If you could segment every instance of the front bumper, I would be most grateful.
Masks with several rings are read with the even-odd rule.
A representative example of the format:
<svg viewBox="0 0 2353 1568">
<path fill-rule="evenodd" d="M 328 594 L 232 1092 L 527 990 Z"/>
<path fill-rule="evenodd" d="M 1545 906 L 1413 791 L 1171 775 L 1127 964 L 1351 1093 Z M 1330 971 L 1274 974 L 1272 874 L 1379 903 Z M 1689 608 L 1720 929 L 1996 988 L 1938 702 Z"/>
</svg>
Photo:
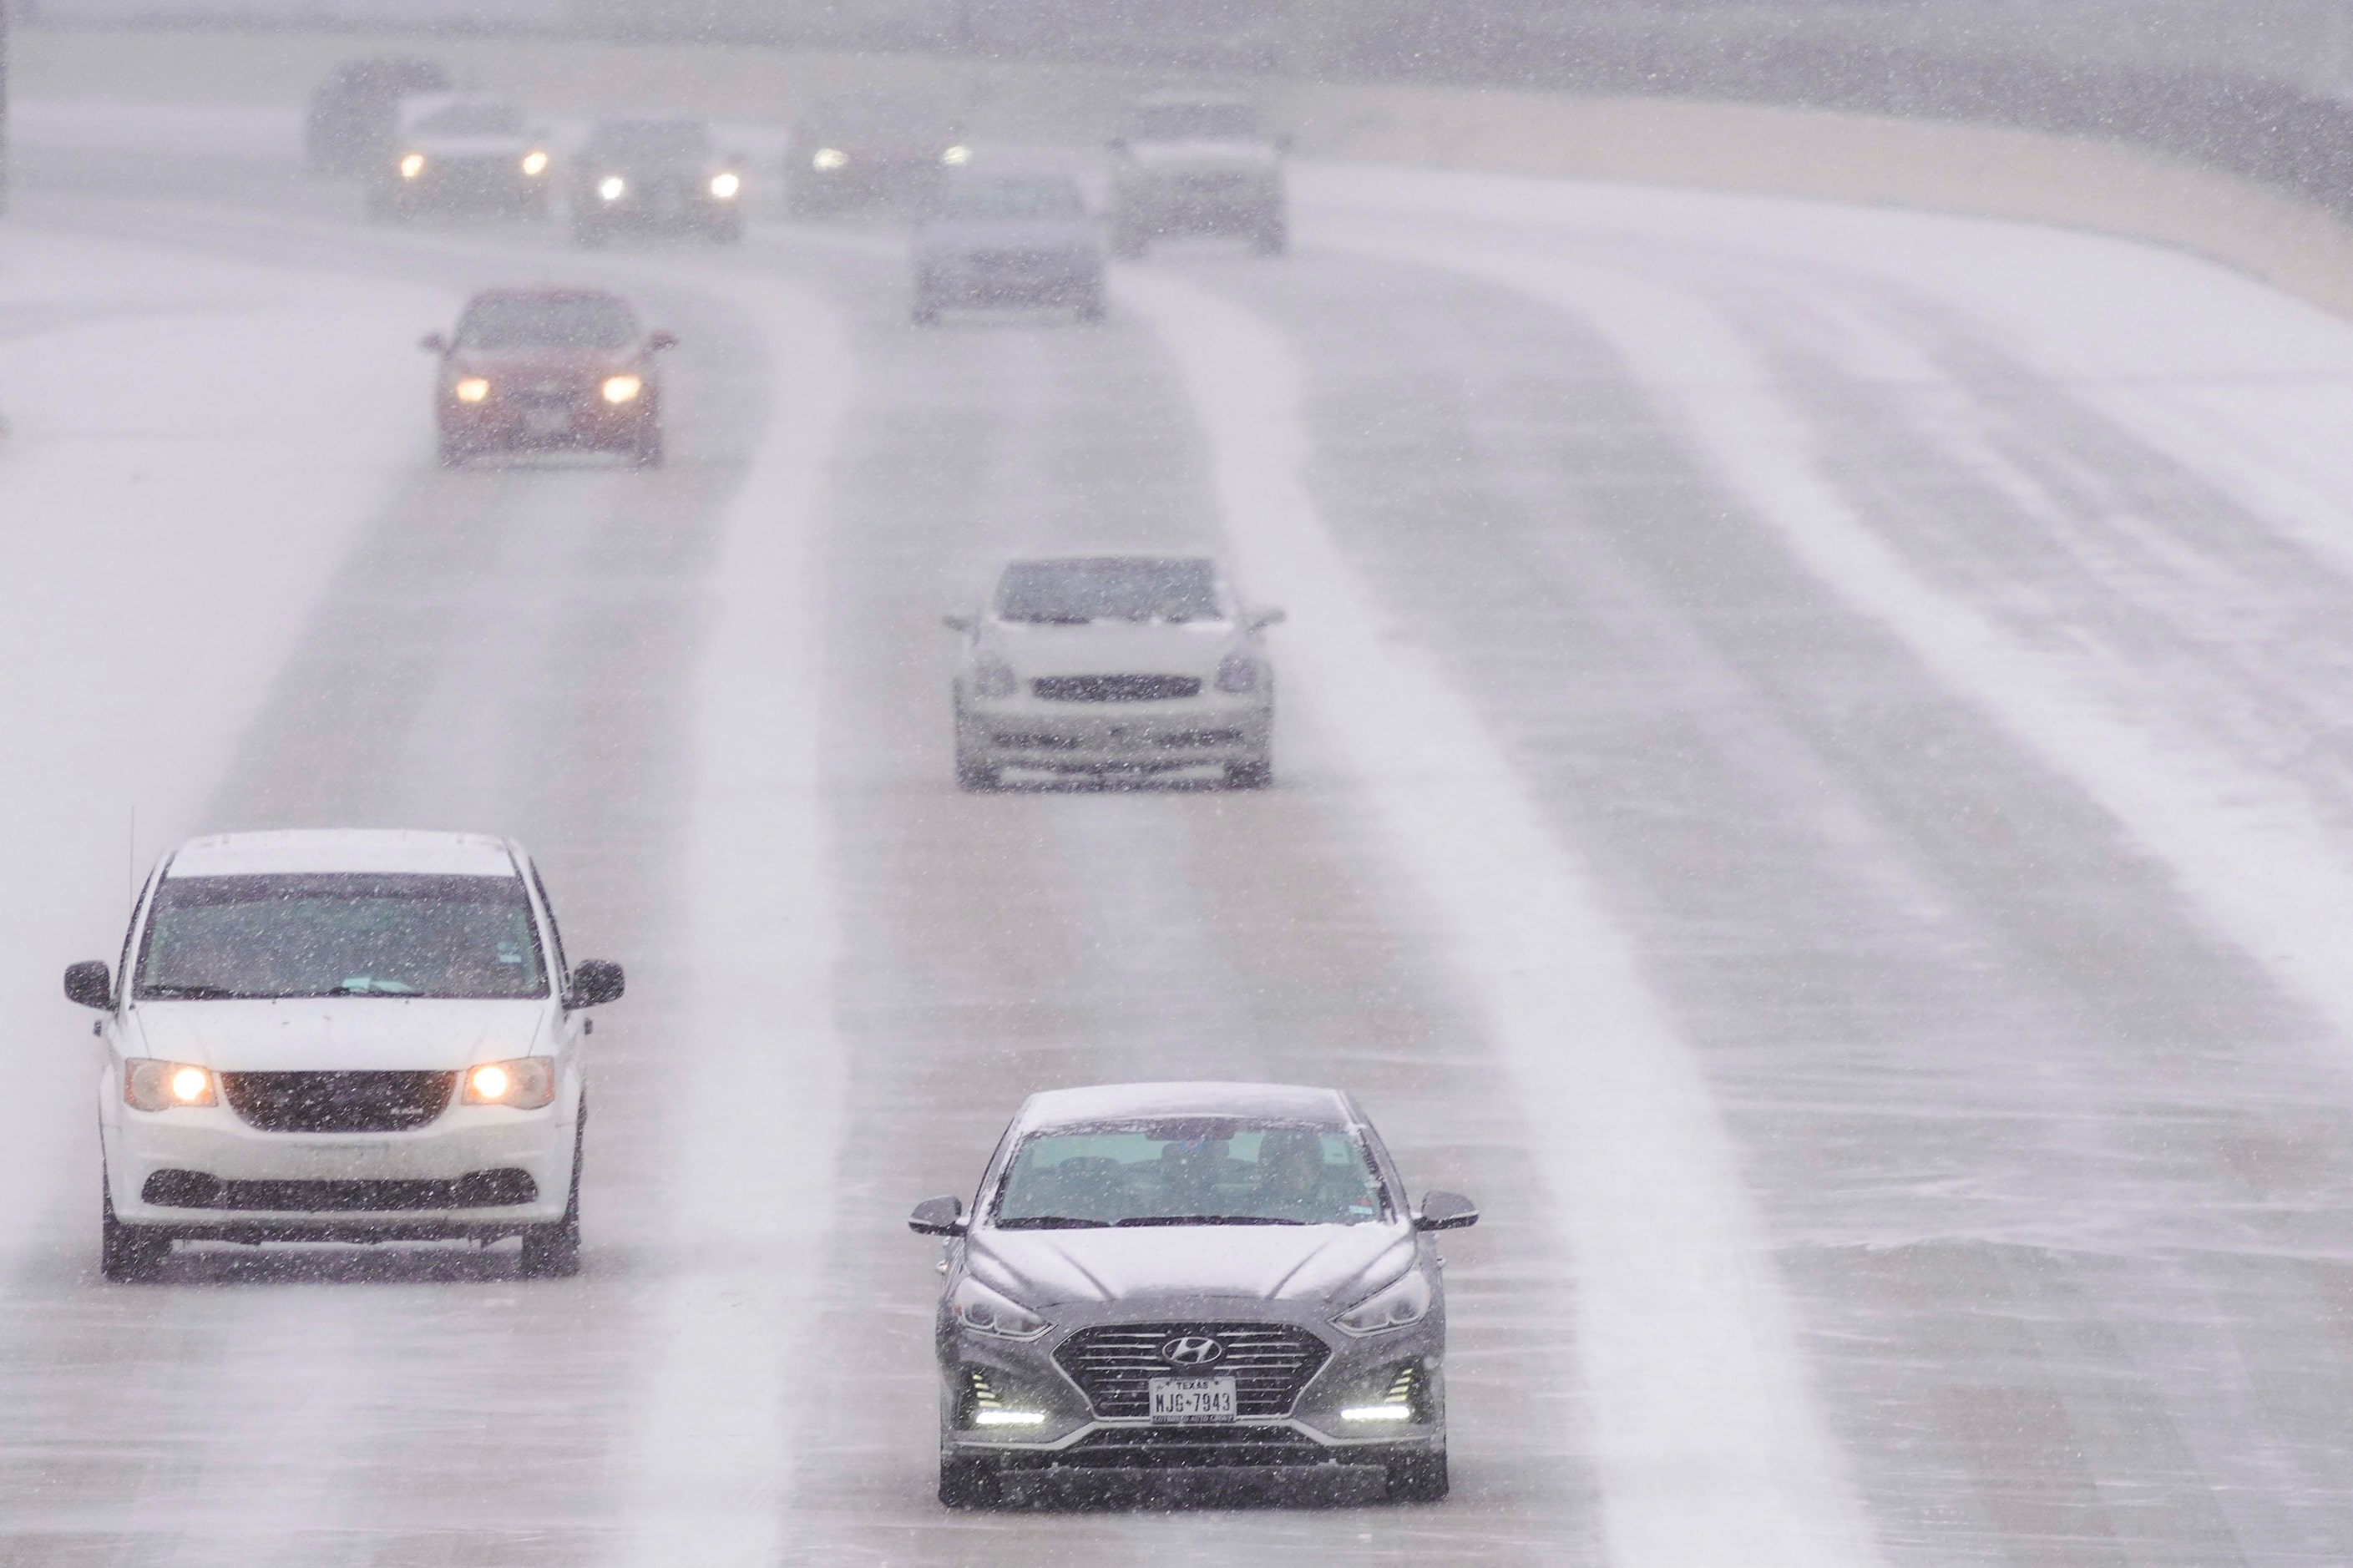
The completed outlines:
<svg viewBox="0 0 2353 1568">
<path fill-rule="evenodd" d="M 658 424 L 658 396 L 648 391 L 628 405 L 608 405 L 594 388 L 584 393 L 537 397 L 493 395 L 475 405 L 445 398 L 438 410 L 438 426 L 445 441 L 467 448 L 628 448 L 640 444 Z"/>
<path fill-rule="evenodd" d="M 389 182 L 389 198 L 395 205 L 406 211 L 527 211 L 548 200 L 547 178 L 524 174 L 516 163 L 503 159 L 495 162 L 448 160 L 431 163 L 414 179 L 393 176 Z"/>
<path fill-rule="evenodd" d="M 1117 205 L 1119 219 L 1124 226 L 1163 235 L 1252 232 L 1282 216 L 1286 203 L 1281 184 L 1252 182 L 1190 184 L 1173 179 L 1139 183 L 1121 190 Z"/>
<path fill-rule="evenodd" d="M 741 198 L 723 200 L 698 189 L 675 190 L 659 186 L 641 193 L 634 187 L 617 200 L 607 201 L 594 193 L 574 196 L 576 226 L 660 232 L 710 232 L 737 227 L 742 222 Z"/>
<path fill-rule="evenodd" d="M 999 700 L 968 700 L 960 706 L 957 723 L 959 751 L 975 762 L 998 765 L 1074 772 L 1152 772 L 1264 760 L 1271 747 L 1271 703 L 1262 699 L 1206 694 L 1200 697 L 1167 701 L 1070 703 L 1019 698 Z"/>
<path fill-rule="evenodd" d="M 1099 300 L 1104 287 L 1102 258 L 1092 253 L 992 258 L 955 253 L 944 253 L 923 258 L 917 268 L 914 289 L 920 299 L 945 305 L 1074 305 Z"/>
</svg>

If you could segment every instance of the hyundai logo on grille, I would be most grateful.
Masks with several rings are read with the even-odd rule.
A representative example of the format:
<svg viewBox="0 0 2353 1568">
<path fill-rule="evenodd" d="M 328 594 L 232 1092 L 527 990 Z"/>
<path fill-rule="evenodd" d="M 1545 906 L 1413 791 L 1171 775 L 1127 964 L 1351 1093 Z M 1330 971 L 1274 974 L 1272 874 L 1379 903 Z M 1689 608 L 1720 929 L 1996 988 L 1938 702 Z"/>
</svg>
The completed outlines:
<svg viewBox="0 0 2353 1568">
<path fill-rule="evenodd" d="M 1161 1347 L 1161 1357 L 1171 1365 L 1207 1365 L 1222 1359 L 1226 1348 L 1217 1340 L 1204 1336 L 1192 1335 L 1173 1339 Z"/>
</svg>

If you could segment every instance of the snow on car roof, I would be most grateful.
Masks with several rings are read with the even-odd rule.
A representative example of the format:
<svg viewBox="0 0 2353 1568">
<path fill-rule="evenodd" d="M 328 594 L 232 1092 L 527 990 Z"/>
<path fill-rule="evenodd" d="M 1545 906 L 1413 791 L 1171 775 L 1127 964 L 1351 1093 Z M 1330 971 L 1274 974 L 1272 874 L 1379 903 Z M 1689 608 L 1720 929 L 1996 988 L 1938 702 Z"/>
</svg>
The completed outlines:
<svg viewBox="0 0 2353 1568">
<path fill-rule="evenodd" d="M 517 873 L 512 847 L 503 839 L 480 835 L 406 830 L 315 829 L 237 833 L 193 838 L 174 853 L 167 874 L 172 878 L 331 872 L 367 872 L 512 877 Z"/>
<path fill-rule="evenodd" d="M 1355 1119 L 1345 1098 L 1335 1089 L 1295 1085 L 1231 1082 L 1158 1082 L 1093 1086 L 1041 1091 L 1029 1097 L 1016 1119 L 1025 1128 L 1166 1116 L 1227 1115 L 1352 1122 Z"/>
</svg>

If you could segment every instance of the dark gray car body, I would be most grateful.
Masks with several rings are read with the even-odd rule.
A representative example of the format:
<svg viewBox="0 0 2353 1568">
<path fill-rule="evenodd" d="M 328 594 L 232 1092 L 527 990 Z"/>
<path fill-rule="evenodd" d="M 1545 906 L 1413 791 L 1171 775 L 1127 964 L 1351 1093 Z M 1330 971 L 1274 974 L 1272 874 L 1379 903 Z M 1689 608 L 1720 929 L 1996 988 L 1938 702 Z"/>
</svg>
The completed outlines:
<svg viewBox="0 0 2353 1568">
<path fill-rule="evenodd" d="M 1249 1472 L 1252 1479 L 1288 1481 L 1315 1471 L 1398 1497 L 1437 1497 L 1445 1491 L 1444 1300 L 1438 1248 L 1406 1206 L 1394 1163 L 1352 1099 L 1337 1091 L 1284 1085 L 1134 1084 L 1033 1095 L 1011 1123 L 983 1178 L 975 1207 L 949 1233 L 936 1344 L 941 1374 L 942 1498 L 981 1502 L 1035 1483 L 1113 1483 L 1176 1469 Z M 1387 1201 L 1378 1223 L 1297 1226 L 1155 1226 L 1134 1228 L 1005 1230 L 993 1224 L 992 1205 L 1020 1140 L 1034 1131 L 1124 1118 L 1198 1115 L 1288 1118 L 1344 1127 L 1361 1137 Z M 1145 1376 L 1186 1373 L 1162 1352 L 1188 1337 L 1218 1341 L 1223 1363 L 1242 1375 L 1241 1414 L 1218 1426 L 1155 1426 L 1140 1406 Z M 947 1303 L 967 1275 L 1046 1318 L 1051 1328 L 1028 1342 L 978 1331 L 958 1321 Z M 1430 1284 L 1431 1304 L 1419 1321 L 1359 1336 L 1339 1329 L 1333 1319 L 1418 1268 Z M 1393 1398 L 1409 1398 L 1412 1419 L 1367 1428 L 1340 1412 Z M 1036 1427 L 991 1429 L 976 1424 L 977 1409 L 1015 1406 L 1046 1414 Z"/>
</svg>

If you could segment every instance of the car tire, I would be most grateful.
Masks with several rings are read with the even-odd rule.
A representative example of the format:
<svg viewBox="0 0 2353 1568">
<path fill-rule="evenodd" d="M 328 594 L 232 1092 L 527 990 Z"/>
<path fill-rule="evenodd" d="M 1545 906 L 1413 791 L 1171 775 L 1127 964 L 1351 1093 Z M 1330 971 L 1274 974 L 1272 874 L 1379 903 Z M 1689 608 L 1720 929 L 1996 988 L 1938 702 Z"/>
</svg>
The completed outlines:
<svg viewBox="0 0 2353 1568">
<path fill-rule="evenodd" d="M 111 1201 L 111 1189 L 102 1179 L 101 1271 L 107 1280 L 126 1283 L 150 1281 L 157 1277 L 171 1255 L 172 1246 L 169 1236 L 149 1234 L 146 1227 L 126 1226 L 117 1219 Z"/>
<path fill-rule="evenodd" d="M 457 468 L 464 466 L 470 455 L 469 449 L 462 444 L 444 435 L 438 441 L 438 455 L 439 465 L 445 468 Z"/>
<path fill-rule="evenodd" d="M 911 318 L 913 324 L 919 326 L 930 326 L 937 324 L 941 316 L 941 307 L 935 299 L 926 295 L 918 294 L 912 307 Z"/>
<path fill-rule="evenodd" d="M 657 429 L 639 440 L 632 450 L 634 466 L 649 468 L 658 468 L 663 466 L 665 458 L 663 437 L 660 430 Z"/>
<path fill-rule="evenodd" d="M 1450 1483 L 1447 1451 L 1443 1446 L 1390 1460 L 1386 1466 L 1388 1500 L 1401 1502 L 1437 1502 L 1449 1496 Z"/>
<path fill-rule="evenodd" d="M 1262 790 L 1270 787 L 1274 780 L 1271 759 L 1260 758 L 1246 762 L 1227 763 L 1225 771 L 1226 787 L 1232 790 Z"/>
<path fill-rule="evenodd" d="M 543 1279 L 573 1277 L 579 1271 L 581 1246 L 580 1214 L 580 1186 L 585 1142 L 586 1105 L 584 1100 L 576 1131 L 567 1204 L 564 1217 L 554 1224 L 531 1226 L 522 1233 L 519 1273 L 524 1279 Z"/>
<path fill-rule="evenodd" d="M 1271 257 L 1282 255 L 1287 247 L 1287 225 L 1282 215 L 1274 213 L 1262 220 L 1252 235 L 1252 247 L 1257 255 Z"/>
<path fill-rule="evenodd" d="M 1002 1500 L 998 1463 L 987 1458 L 943 1455 L 940 1462 L 938 1493 L 940 1503 L 950 1508 L 983 1508 L 994 1506 Z"/>
<path fill-rule="evenodd" d="M 1114 226 L 1110 242 L 1110 247 L 1115 256 L 1128 259 L 1141 258 L 1146 255 L 1148 248 L 1148 237 L 1142 228 L 1122 221 Z"/>
<path fill-rule="evenodd" d="M 1105 302 L 1100 290 L 1082 297 L 1075 308 L 1075 316 L 1079 321 L 1088 323 L 1100 322 L 1105 319 Z"/>
</svg>

